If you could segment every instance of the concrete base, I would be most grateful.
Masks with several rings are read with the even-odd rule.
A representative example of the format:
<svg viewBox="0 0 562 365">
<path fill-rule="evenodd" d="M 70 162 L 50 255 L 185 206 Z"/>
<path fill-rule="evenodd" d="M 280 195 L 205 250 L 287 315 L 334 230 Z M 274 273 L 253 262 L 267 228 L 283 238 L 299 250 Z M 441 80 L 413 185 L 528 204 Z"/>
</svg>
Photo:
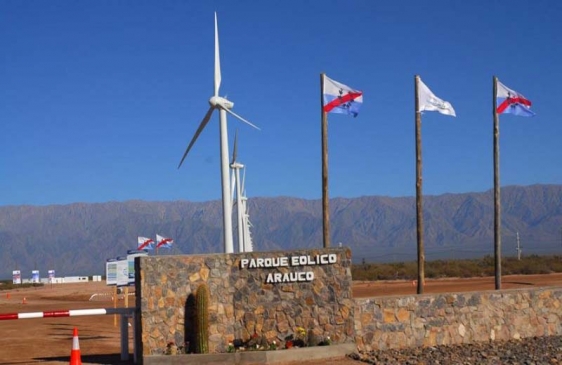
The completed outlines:
<svg viewBox="0 0 562 365">
<path fill-rule="evenodd" d="M 248 365 L 284 363 L 295 361 L 336 358 L 340 358 L 346 355 L 357 351 L 355 343 L 348 343 L 334 345 L 266 351 L 249 351 L 232 353 L 210 354 L 201 354 L 165 355 L 157 356 L 153 355 L 143 356 L 143 365 L 183 364 L 188 363 L 210 365 L 232 364 L 233 365 Z"/>
</svg>

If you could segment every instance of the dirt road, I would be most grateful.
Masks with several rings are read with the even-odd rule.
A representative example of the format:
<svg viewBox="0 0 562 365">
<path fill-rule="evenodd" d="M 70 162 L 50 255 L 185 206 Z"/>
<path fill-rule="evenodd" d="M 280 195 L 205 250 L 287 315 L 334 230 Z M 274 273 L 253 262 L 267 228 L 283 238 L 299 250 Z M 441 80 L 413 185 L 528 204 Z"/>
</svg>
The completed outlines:
<svg viewBox="0 0 562 365">
<path fill-rule="evenodd" d="M 118 322 L 114 325 L 114 315 L 10 320 L 0 321 L 0 364 L 6 365 L 41 364 L 59 365 L 68 364 L 71 350 L 73 328 L 77 327 L 79 331 L 79 341 L 83 364 L 127 364 L 132 363 L 132 354 L 129 363 L 120 361 L 120 339 Z M 24 289 L 13 291 L 0 291 L 0 313 L 42 312 L 58 310 L 114 307 L 111 298 L 111 289 L 103 282 L 49 285 L 36 289 Z M 354 298 L 365 297 L 415 294 L 416 287 L 410 282 L 402 281 L 355 282 L 353 286 Z M 425 287 L 424 293 L 478 291 L 494 289 L 494 277 L 483 278 L 428 280 Z M 502 289 L 548 286 L 562 286 L 562 273 L 549 275 L 507 276 L 502 278 Z M 324 365 L 328 364 L 343 365 L 359 364 L 359 362 L 343 359 L 317 362 L 298 362 L 303 365 Z M 131 354 L 133 348 L 132 335 L 132 327 L 129 329 L 129 346 Z M 95 293 L 107 295 L 96 295 L 97 300 L 89 301 L 90 297 Z M 134 297 L 130 296 L 129 306 L 134 306 Z M 120 300 L 117 305 L 124 308 L 124 301 Z"/>
</svg>

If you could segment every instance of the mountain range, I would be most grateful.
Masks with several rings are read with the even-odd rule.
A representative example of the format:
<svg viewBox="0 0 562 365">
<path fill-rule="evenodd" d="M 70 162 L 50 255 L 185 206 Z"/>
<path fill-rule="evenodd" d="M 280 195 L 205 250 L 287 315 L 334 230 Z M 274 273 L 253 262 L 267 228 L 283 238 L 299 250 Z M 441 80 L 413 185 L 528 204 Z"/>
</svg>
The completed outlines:
<svg viewBox="0 0 562 365">
<path fill-rule="evenodd" d="M 222 206 L 220 201 L 200 202 L 179 201 L 165 202 L 134 201 L 40 206 L 0 206 L 0 279 L 11 278 L 12 270 L 21 269 L 23 278 L 31 277 L 31 270 L 38 269 L 45 278 L 48 269 L 55 269 L 57 276 L 104 274 L 106 259 L 125 255 L 127 251 L 136 248 L 138 236 L 153 237 L 158 234 L 173 238 L 175 243 L 171 249 L 160 249 L 158 254 L 194 254 L 223 252 L 222 233 Z M 364 196 L 355 198 L 334 198 L 330 200 L 332 246 L 341 245 L 351 247 L 354 262 L 414 261 L 416 257 L 416 224 L 415 197 Z M 493 254 L 493 191 L 423 196 L 425 260 L 476 257 Z M 501 191 L 502 211 L 502 255 L 515 256 L 518 243 L 524 254 L 560 254 L 562 250 L 562 185 L 504 186 Z M 310 200 L 288 197 L 258 198 L 248 199 L 254 250 L 260 251 L 322 248 L 322 215 L 321 200 Z M 235 234 L 234 246 L 238 247 Z"/>
</svg>

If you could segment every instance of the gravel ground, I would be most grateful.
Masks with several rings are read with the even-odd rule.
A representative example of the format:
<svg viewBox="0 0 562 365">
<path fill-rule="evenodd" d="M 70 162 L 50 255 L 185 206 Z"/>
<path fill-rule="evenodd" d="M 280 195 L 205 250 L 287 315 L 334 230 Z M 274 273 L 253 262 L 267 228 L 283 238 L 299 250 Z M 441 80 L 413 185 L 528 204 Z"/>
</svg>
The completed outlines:
<svg viewBox="0 0 562 365">
<path fill-rule="evenodd" d="M 371 364 L 431 365 L 494 365 L 498 364 L 505 365 L 541 365 L 545 364 L 552 365 L 562 364 L 562 336 L 550 336 L 546 337 L 525 338 L 520 340 L 500 341 L 473 344 L 394 350 L 376 351 L 349 355 L 351 359 Z"/>
</svg>

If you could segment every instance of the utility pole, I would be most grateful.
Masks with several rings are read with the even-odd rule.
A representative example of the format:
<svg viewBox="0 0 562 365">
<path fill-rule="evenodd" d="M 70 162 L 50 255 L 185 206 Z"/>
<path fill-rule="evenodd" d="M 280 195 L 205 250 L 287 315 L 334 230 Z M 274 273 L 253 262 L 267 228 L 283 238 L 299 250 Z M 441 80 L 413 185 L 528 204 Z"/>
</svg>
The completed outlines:
<svg viewBox="0 0 562 365">
<path fill-rule="evenodd" d="M 517 251 L 518 259 L 520 262 L 521 258 L 521 254 L 522 250 L 520 246 L 519 232 L 518 231 L 516 235 L 517 245 Z"/>
</svg>

